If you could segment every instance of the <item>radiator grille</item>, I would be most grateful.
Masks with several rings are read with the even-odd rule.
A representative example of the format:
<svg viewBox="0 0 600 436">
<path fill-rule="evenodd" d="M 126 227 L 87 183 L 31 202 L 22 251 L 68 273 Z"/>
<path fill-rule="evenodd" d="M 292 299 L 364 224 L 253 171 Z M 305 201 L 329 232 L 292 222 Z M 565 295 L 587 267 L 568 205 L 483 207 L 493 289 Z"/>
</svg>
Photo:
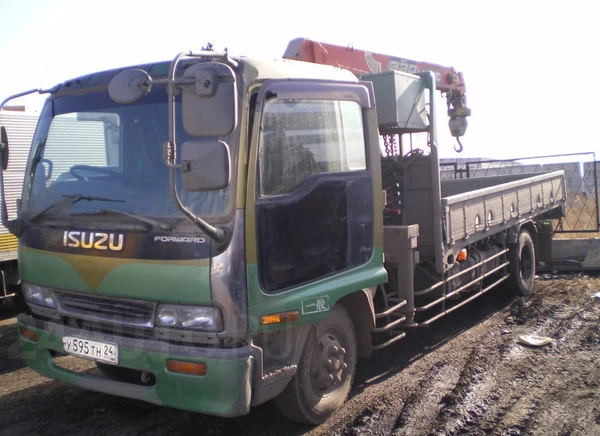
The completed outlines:
<svg viewBox="0 0 600 436">
<path fill-rule="evenodd" d="M 143 327 L 152 327 L 154 317 L 155 303 L 94 296 L 55 291 L 54 294 L 58 301 L 61 314 L 89 320 L 94 320 L 110 322 L 117 322 L 127 325 Z"/>
</svg>

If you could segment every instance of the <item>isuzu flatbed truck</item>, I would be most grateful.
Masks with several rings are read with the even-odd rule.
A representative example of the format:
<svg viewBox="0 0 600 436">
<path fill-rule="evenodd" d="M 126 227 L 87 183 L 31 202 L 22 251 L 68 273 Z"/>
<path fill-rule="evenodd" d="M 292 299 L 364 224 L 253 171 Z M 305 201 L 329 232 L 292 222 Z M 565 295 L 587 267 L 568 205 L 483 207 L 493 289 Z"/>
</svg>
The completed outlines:
<svg viewBox="0 0 600 436">
<path fill-rule="evenodd" d="M 30 152 L 17 219 L 9 220 L 3 203 L 2 222 L 18 237 L 20 274 L 29 311 L 18 316 L 19 342 L 25 363 L 41 374 L 88 389 L 196 412 L 228 417 L 248 414 L 252 407 L 273 399 L 282 413 L 291 419 L 312 424 L 323 422 L 343 404 L 352 386 L 357 360 L 393 343 L 502 283 L 506 292 L 528 294 L 534 281 L 536 256 L 543 257 L 551 236 L 551 219 L 563 213 L 565 197 L 563 172 L 440 182 L 436 132 L 436 82 L 435 73 L 390 71 L 361 77 L 337 67 L 286 59 L 260 60 L 207 50 L 177 55 L 174 60 L 90 74 L 38 92 L 48 93 Z M 428 136 L 426 147 L 399 153 L 397 148 L 380 148 L 380 133 L 406 137 L 419 132 Z M 96 361 L 98 376 L 73 372 L 59 363 L 64 354 Z M 1 149 L 4 163 L 8 144 Z"/>
</svg>

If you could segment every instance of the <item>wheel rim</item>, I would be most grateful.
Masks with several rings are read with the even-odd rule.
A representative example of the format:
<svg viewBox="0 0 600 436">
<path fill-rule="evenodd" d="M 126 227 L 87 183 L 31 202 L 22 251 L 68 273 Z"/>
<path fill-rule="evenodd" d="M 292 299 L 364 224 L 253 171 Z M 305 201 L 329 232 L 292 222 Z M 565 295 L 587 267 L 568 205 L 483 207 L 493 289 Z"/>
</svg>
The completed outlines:
<svg viewBox="0 0 600 436">
<path fill-rule="evenodd" d="M 523 279 L 527 281 L 531 278 L 533 269 L 532 254 L 528 246 L 524 246 L 521 251 L 520 272 Z"/>
<path fill-rule="evenodd" d="M 326 395 L 339 387 L 345 381 L 347 372 L 348 365 L 345 361 L 346 350 L 344 337 L 336 331 L 329 331 L 321 334 L 318 339 L 316 356 L 312 363 L 311 373 L 312 375 L 311 379 L 314 392 L 322 396 Z"/>
</svg>

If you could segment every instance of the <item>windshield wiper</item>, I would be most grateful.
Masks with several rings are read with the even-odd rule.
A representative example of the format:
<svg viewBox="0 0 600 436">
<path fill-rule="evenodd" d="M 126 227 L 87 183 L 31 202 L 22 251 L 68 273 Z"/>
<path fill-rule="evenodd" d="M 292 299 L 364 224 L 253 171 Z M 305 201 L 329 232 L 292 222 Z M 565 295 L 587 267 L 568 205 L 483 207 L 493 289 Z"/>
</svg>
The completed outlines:
<svg viewBox="0 0 600 436">
<path fill-rule="evenodd" d="M 87 213 L 77 214 L 78 215 L 86 215 L 109 214 L 117 214 L 129 217 L 145 223 L 158 228 L 165 230 L 171 230 L 172 226 L 167 223 L 161 222 L 153 219 L 122 211 L 115 209 L 107 208 L 103 208 L 96 211 Z"/>
<path fill-rule="evenodd" d="M 42 216 L 50 210 L 63 204 L 72 199 L 72 205 L 82 200 L 93 201 L 93 200 L 102 201 L 120 202 L 124 202 L 124 200 L 118 199 L 109 198 L 97 196 L 88 196 L 81 194 L 63 194 L 61 199 L 51 204 L 47 207 L 41 211 L 33 215 L 29 218 L 29 222 L 33 223 L 37 219 Z"/>
</svg>

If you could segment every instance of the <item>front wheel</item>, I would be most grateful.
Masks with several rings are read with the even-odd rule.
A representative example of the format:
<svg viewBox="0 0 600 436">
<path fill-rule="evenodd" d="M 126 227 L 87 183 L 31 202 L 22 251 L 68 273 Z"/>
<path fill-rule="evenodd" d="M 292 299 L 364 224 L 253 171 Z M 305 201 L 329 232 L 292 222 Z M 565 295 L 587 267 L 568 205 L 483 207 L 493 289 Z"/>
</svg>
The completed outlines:
<svg viewBox="0 0 600 436">
<path fill-rule="evenodd" d="M 282 414 L 292 420 L 303 423 L 314 424 L 320 424 L 342 406 L 348 395 L 356 369 L 357 353 L 356 337 L 353 323 L 347 311 L 341 305 L 335 305 L 328 317 L 313 328 L 307 339 L 296 373 L 286 388 L 275 400 L 275 404 Z"/>
<path fill-rule="evenodd" d="M 508 280 L 508 284 L 511 294 L 519 296 L 528 296 L 533 288 L 535 273 L 535 250 L 533 241 L 530 233 L 526 230 L 521 230 L 517 243 L 512 245 L 509 250 L 509 268 L 510 276 Z"/>
</svg>

